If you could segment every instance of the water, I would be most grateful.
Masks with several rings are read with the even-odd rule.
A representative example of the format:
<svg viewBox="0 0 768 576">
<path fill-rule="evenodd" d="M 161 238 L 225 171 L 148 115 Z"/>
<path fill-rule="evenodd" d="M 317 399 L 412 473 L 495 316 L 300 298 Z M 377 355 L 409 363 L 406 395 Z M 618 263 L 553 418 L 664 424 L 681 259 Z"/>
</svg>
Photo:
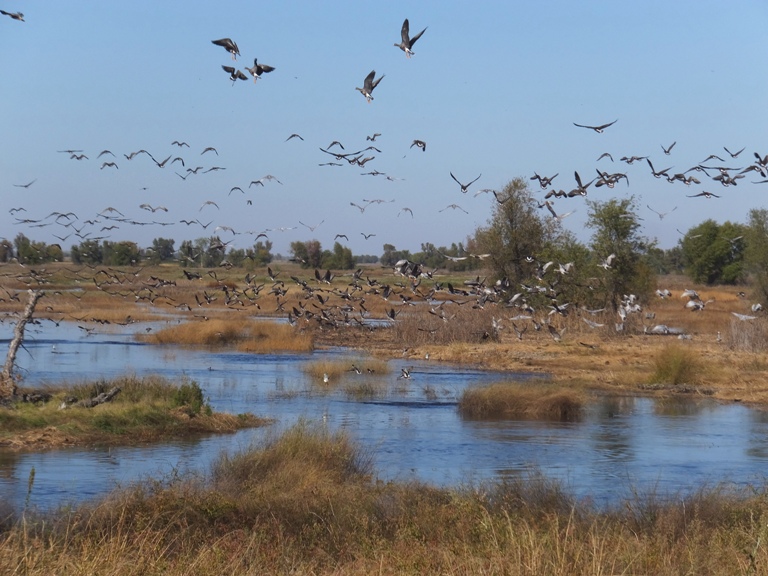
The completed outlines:
<svg viewBox="0 0 768 576">
<path fill-rule="evenodd" d="M 578 422 L 553 422 L 522 420 L 468 420 L 460 417 L 455 404 L 466 387 L 503 380 L 511 376 L 425 362 L 391 360 L 389 374 L 344 375 L 345 383 L 371 382 L 381 393 L 373 397 L 353 397 L 342 386 L 329 393 L 314 385 L 302 370 L 303 363 L 330 356 L 348 359 L 351 366 L 357 355 L 343 350 L 320 351 L 312 354 L 255 355 L 142 344 L 133 335 L 144 327 L 128 327 L 121 331 L 88 333 L 72 325 L 42 324 L 31 329 L 17 362 L 28 386 L 109 378 L 127 374 L 157 374 L 173 380 L 183 376 L 200 383 L 215 410 L 237 413 L 248 412 L 275 419 L 274 426 L 234 434 L 182 440 L 147 446 L 57 450 L 22 454 L 0 450 L 0 498 L 21 507 L 26 497 L 30 470 L 36 470 L 30 502 L 41 509 L 91 499 L 116 487 L 147 477 L 157 478 L 189 472 L 204 473 L 221 452 L 242 449 L 301 418 L 346 431 L 372 452 L 378 476 L 383 479 L 415 479 L 446 486 L 541 472 L 564 483 L 573 494 L 606 504 L 639 493 L 677 494 L 724 482 L 762 485 L 768 454 L 768 414 L 737 404 L 722 405 L 708 399 L 653 400 L 648 398 L 616 397 L 597 399 Z M 11 328 L 0 325 L 0 350 L 6 347 Z M 402 366 L 413 366 L 410 381 L 396 379 Z"/>
</svg>

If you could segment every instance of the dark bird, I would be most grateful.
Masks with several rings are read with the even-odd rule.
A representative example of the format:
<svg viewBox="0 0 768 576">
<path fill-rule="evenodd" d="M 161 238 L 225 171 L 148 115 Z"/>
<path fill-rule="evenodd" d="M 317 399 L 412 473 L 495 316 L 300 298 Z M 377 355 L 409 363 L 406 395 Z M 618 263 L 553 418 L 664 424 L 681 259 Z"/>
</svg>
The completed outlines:
<svg viewBox="0 0 768 576">
<path fill-rule="evenodd" d="M 23 22 L 25 21 L 23 13 L 19 12 L 12 13 L 4 11 L 5 10 L 0 10 L 0 14 L 8 16 L 13 19 L 16 20 Z"/>
<path fill-rule="evenodd" d="M 603 133 L 605 128 L 610 127 L 618 121 L 614 120 L 614 121 L 609 123 L 597 126 L 581 125 L 582 124 L 573 123 L 576 127 L 581 127 L 593 130 L 598 133 Z"/>
<path fill-rule="evenodd" d="M 242 71 L 238 70 L 231 66 L 226 66 L 222 65 L 223 70 L 230 74 L 230 78 L 233 82 L 233 86 L 238 79 L 243 80 L 247 80 L 247 77 Z"/>
<path fill-rule="evenodd" d="M 601 159 L 606 157 L 610 159 L 613 163 L 613 158 L 611 154 L 607 152 L 605 152 L 598 157 L 597 161 L 601 160 Z"/>
<path fill-rule="evenodd" d="M 710 192 L 709 192 L 704 191 L 700 193 L 695 195 L 687 195 L 687 197 L 692 197 L 690 198 L 697 197 L 704 197 L 708 199 L 712 197 L 719 198 L 721 197 L 717 195 Z"/>
<path fill-rule="evenodd" d="M 171 145 L 176 145 L 181 148 L 182 147 L 187 146 L 185 147 L 189 147 L 188 143 L 181 141 L 176 140 L 172 142 Z"/>
<path fill-rule="evenodd" d="M 334 240 L 341 238 L 343 238 L 348 241 L 349 241 L 348 237 L 344 234 L 336 234 L 334 238 Z"/>
<path fill-rule="evenodd" d="M 213 44 L 220 46 L 226 49 L 231 55 L 233 60 L 236 60 L 236 56 L 240 55 L 239 49 L 237 45 L 234 41 L 229 38 L 225 38 L 221 39 L 212 41 Z"/>
<path fill-rule="evenodd" d="M 113 167 L 119 169 L 119 168 L 115 162 L 110 162 L 104 162 L 103 163 L 100 168 L 100 169 L 104 169 L 106 167 Z"/>
<path fill-rule="evenodd" d="M 743 148 L 740 150 L 734 153 L 729 150 L 727 149 L 729 148 L 724 147 L 724 149 L 731 157 L 732 158 L 737 158 L 741 152 L 743 152 L 745 148 Z"/>
<path fill-rule="evenodd" d="M 411 145 L 410 148 L 414 147 L 412 146 L 416 146 L 419 148 L 423 151 L 427 150 L 426 149 L 426 142 L 425 142 L 421 140 L 415 139 Z"/>
<path fill-rule="evenodd" d="M 375 233 L 368 234 L 361 232 L 361 234 L 366 240 L 376 235 L 377 234 L 373 234 Z"/>
<path fill-rule="evenodd" d="M 15 187 L 28 188 L 35 182 L 36 182 L 36 179 L 35 179 L 30 182 L 26 184 L 20 184 L 22 185 L 14 184 Z"/>
<path fill-rule="evenodd" d="M 109 154 L 113 156 L 114 157 L 115 155 L 109 150 L 108 150 L 104 149 L 106 150 L 102 150 L 97 157 L 97 159 L 101 157 L 102 155 Z"/>
<path fill-rule="evenodd" d="M 383 75 L 374 81 L 375 74 L 375 70 L 372 70 L 365 79 L 363 88 L 356 87 L 355 89 L 361 92 L 366 99 L 369 104 L 373 99 L 372 92 L 386 75 Z"/>
<path fill-rule="evenodd" d="M 296 133 L 293 133 L 285 140 L 286 142 L 294 138 L 298 138 L 303 141 L 304 140 L 303 137 Z"/>
<path fill-rule="evenodd" d="M 381 135 L 380 133 L 374 133 L 373 135 L 367 136 L 366 135 L 366 140 L 369 141 L 375 141 L 377 137 Z"/>
<path fill-rule="evenodd" d="M 407 58 L 411 58 L 411 56 L 415 54 L 412 50 L 412 47 L 427 29 L 426 27 L 420 32 L 418 34 L 411 38 L 409 34 L 409 20 L 406 18 L 403 23 L 401 30 L 401 43 L 395 43 L 394 46 L 398 47 L 405 52 Z"/>
<path fill-rule="evenodd" d="M 258 59 L 254 58 L 254 63 L 253 67 L 247 68 L 249 67 L 244 68 L 253 76 L 254 84 L 263 73 L 269 73 L 275 70 L 275 67 L 269 65 L 263 64 L 258 64 L 257 60 Z"/>
<path fill-rule="evenodd" d="M 453 172 L 449 172 L 450 175 L 454 181 L 460 185 L 462 194 L 463 193 L 467 193 L 468 191 L 469 186 L 478 180 L 482 175 L 481 173 L 477 178 L 466 184 L 462 184 L 452 173 Z"/>
<path fill-rule="evenodd" d="M 670 155 L 672 148 L 676 145 L 676 141 L 675 141 L 668 147 L 664 147 L 662 144 L 661 146 L 663 150 L 666 155 Z"/>
<path fill-rule="evenodd" d="M 205 154 L 207 152 L 211 151 L 215 152 L 218 157 L 218 151 L 213 147 L 209 147 L 211 146 L 207 147 L 201 152 L 201 155 Z"/>
</svg>

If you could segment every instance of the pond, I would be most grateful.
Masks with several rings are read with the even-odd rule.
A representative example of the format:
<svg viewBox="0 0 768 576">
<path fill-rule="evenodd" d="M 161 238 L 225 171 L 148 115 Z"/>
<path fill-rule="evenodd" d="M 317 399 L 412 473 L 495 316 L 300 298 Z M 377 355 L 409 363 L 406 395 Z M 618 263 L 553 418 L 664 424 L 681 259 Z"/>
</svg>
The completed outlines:
<svg viewBox="0 0 768 576">
<path fill-rule="evenodd" d="M 29 503 L 43 509 L 90 499 L 143 477 L 159 478 L 190 471 L 205 473 L 221 452 L 242 449 L 303 419 L 346 431 L 372 454 L 379 479 L 416 480 L 447 486 L 538 473 L 561 481 L 572 494 L 601 503 L 612 503 L 636 493 L 674 495 L 721 483 L 762 485 L 768 456 L 768 414 L 737 404 L 720 404 L 708 399 L 657 400 L 633 397 L 597 398 L 578 422 L 560 422 L 521 420 L 469 420 L 458 415 L 457 402 L 465 388 L 509 379 L 525 380 L 530 374 L 502 374 L 423 361 L 390 360 L 387 374 L 344 374 L 344 385 L 329 391 L 317 385 L 301 368 L 308 362 L 331 357 L 354 363 L 361 355 L 340 349 L 303 354 L 256 355 L 143 344 L 134 337 L 148 326 L 89 332 L 70 324 L 31 326 L 17 362 L 26 386 L 107 378 L 128 374 L 157 374 L 174 380 L 184 376 L 199 383 L 214 409 L 234 413 L 249 412 L 276 420 L 273 426 L 226 435 L 189 439 L 147 446 L 57 450 L 40 453 L 0 452 L 0 498 L 19 507 L 26 501 L 30 471 L 36 471 Z M 379 392 L 373 395 L 349 393 L 348 388 L 364 382 Z M 13 326 L 0 325 L 0 349 L 6 350 Z M 401 367 L 413 367 L 411 380 L 398 380 Z"/>
</svg>

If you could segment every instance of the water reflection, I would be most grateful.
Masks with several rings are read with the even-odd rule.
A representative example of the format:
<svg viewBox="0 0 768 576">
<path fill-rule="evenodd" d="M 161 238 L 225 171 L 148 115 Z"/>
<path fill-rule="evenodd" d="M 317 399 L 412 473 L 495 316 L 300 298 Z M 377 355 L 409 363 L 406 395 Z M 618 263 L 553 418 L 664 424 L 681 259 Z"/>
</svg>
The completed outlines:
<svg viewBox="0 0 768 576">
<path fill-rule="evenodd" d="M 220 452 L 241 449 L 304 418 L 348 433 L 369 449 L 382 479 L 417 479 L 441 485 L 519 476 L 535 470 L 562 481 L 576 496 L 588 496 L 597 502 L 610 502 L 636 491 L 654 490 L 670 494 L 724 481 L 761 484 L 768 453 L 768 415 L 737 404 L 720 405 L 708 399 L 655 401 L 632 397 L 603 398 L 592 404 L 578 421 L 566 422 L 519 420 L 462 420 L 455 406 L 466 386 L 500 381 L 500 375 L 424 362 L 413 364 L 411 381 L 397 380 L 403 361 L 391 361 L 389 374 L 344 374 L 339 386 L 329 390 L 316 384 L 301 368 L 305 363 L 319 359 L 352 357 L 341 349 L 307 354 L 274 354 L 259 356 L 226 351 L 187 350 L 170 346 L 145 345 L 135 340 L 133 332 L 143 333 L 144 325 L 125 332 L 97 333 L 87 336 L 74 326 L 38 327 L 25 343 L 26 353 L 18 357 L 28 386 L 116 377 L 125 374 L 157 374 L 174 380 L 184 376 L 199 382 L 215 409 L 234 413 L 250 412 L 277 420 L 273 430 L 247 430 L 234 435 L 191 439 L 150 446 L 61 450 L 31 454 L 0 453 L 0 498 L 23 506 L 30 470 L 36 470 L 31 502 L 42 508 L 86 499 L 145 476 L 154 477 L 191 471 L 205 472 Z M 0 326 L 0 336 L 10 337 L 10 326 Z M 372 393 L 359 393 L 361 381 Z"/>
</svg>

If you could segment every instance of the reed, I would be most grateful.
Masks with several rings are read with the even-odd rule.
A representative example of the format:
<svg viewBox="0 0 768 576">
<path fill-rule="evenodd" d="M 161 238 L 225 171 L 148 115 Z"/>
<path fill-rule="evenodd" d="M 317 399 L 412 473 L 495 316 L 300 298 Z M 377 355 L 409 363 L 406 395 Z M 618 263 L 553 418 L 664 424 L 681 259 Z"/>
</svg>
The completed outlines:
<svg viewBox="0 0 768 576">
<path fill-rule="evenodd" d="M 366 376 L 388 374 L 390 370 L 389 364 L 385 361 L 376 358 L 352 356 L 351 357 L 340 359 L 325 359 L 308 362 L 302 366 L 302 371 L 310 377 L 313 382 L 323 382 L 325 374 L 328 376 L 329 383 L 339 382 L 343 377 Z M 361 374 L 358 374 L 355 368 L 359 370 Z"/>
<path fill-rule="evenodd" d="M 768 563 L 766 546 L 768 509 L 765 485 L 740 490 L 717 487 L 684 495 L 636 494 L 614 506 L 600 507 L 573 497 L 561 484 L 535 472 L 503 480 L 452 488 L 438 488 L 411 481 L 377 482 L 369 457 L 344 434 L 301 423 L 281 435 L 233 454 L 221 456 L 208 475 L 174 475 L 158 480 L 148 479 L 87 505 L 51 512 L 5 513 L 0 520 L 0 559 L 10 571 L 34 575 L 88 573 L 198 575 L 279 573 L 348 574 L 511 574 L 515 575 L 648 574 L 759 574 Z"/>
<path fill-rule="evenodd" d="M 587 400 L 584 392 L 566 388 L 560 385 L 539 381 L 533 381 L 524 383 L 514 382 L 500 383 L 466 389 L 459 401 L 459 412 L 463 417 L 476 419 L 491 418 L 512 418 L 551 419 L 561 421 L 575 420 L 580 417 Z"/>
<path fill-rule="evenodd" d="M 660 349 L 656 354 L 654 361 L 655 370 L 649 382 L 653 383 L 675 385 L 687 384 L 694 385 L 702 383 L 705 372 L 705 367 L 697 350 L 693 350 L 689 347 L 674 343 Z"/>
<path fill-rule="evenodd" d="M 301 331 L 287 324 L 238 318 L 231 319 L 212 319 L 205 322 L 187 322 L 166 328 L 154 333 L 141 337 L 152 343 L 212 347 L 234 346 L 238 351 L 256 353 L 267 353 L 277 351 L 304 352 L 313 350 L 313 340 L 310 334 Z"/>
</svg>

